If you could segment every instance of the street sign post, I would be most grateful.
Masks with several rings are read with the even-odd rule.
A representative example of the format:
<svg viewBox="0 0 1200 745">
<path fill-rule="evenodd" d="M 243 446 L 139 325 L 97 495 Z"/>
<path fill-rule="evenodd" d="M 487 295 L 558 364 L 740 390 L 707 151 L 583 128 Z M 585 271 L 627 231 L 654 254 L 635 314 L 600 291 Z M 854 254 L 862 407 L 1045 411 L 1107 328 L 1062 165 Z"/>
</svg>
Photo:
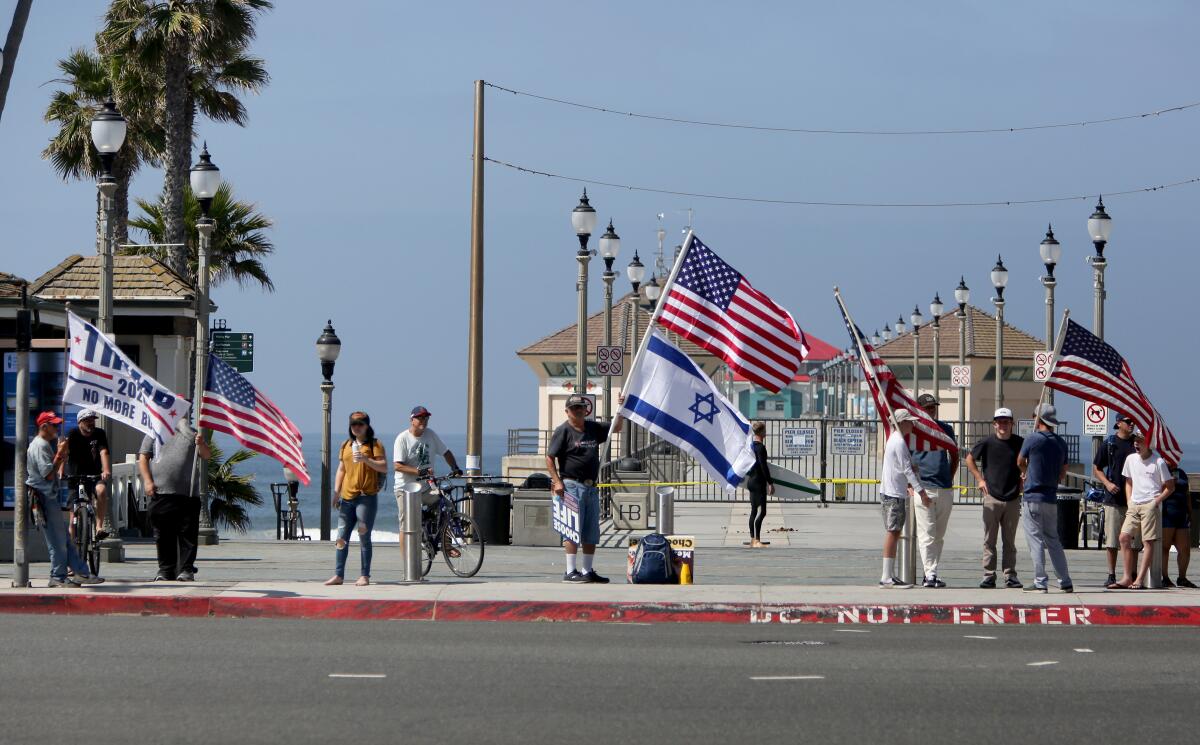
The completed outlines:
<svg viewBox="0 0 1200 745">
<path fill-rule="evenodd" d="M 971 387 L 971 369 L 969 365 L 952 365 L 951 370 L 950 383 L 952 388 L 961 388 L 966 389 Z"/>
<path fill-rule="evenodd" d="M 621 376 L 623 373 L 623 363 L 624 349 L 620 346 L 607 346 L 601 345 L 596 347 L 597 371 L 600 375 L 609 376 Z"/>
<path fill-rule="evenodd" d="M 1055 356 L 1053 352 L 1045 351 L 1034 353 L 1033 360 L 1033 380 L 1036 382 L 1045 382 L 1049 377 L 1054 366 Z"/>
<path fill-rule="evenodd" d="M 1086 436 L 1105 436 L 1108 432 L 1108 410 L 1105 406 L 1091 402 L 1084 402 L 1083 433 Z"/>
<path fill-rule="evenodd" d="M 239 372 L 252 372 L 254 356 L 254 334 L 250 332 L 234 332 L 223 330 L 214 330 L 211 334 L 212 353 Z"/>
</svg>

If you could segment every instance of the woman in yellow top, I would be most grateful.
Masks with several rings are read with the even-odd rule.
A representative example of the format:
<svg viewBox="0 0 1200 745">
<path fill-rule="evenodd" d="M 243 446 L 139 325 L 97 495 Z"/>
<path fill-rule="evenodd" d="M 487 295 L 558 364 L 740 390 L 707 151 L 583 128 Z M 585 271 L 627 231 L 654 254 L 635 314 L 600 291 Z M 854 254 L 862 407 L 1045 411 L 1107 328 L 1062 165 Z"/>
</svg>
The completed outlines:
<svg viewBox="0 0 1200 745">
<path fill-rule="evenodd" d="M 371 534 L 377 511 L 377 494 L 386 479 L 387 464 L 384 446 L 376 439 L 368 414 L 357 410 L 349 416 L 349 438 L 341 445 L 332 506 L 338 511 L 339 521 L 335 555 L 335 575 L 323 584 L 330 585 L 343 585 L 351 532 L 357 528 L 360 544 L 361 575 L 355 585 L 362 586 L 369 584 L 372 545 Z"/>
</svg>

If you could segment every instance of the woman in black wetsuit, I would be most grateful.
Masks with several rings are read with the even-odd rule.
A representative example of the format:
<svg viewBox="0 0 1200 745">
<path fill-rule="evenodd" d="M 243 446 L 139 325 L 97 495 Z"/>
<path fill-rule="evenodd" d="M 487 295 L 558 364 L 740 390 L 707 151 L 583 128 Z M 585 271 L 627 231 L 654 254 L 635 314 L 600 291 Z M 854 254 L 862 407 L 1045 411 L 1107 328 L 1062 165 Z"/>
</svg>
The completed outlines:
<svg viewBox="0 0 1200 745">
<path fill-rule="evenodd" d="M 766 430 L 765 425 L 761 422 L 756 422 L 751 426 L 754 437 L 753 447 L 756 461 L 747 475 L 746 487 L 749 492 L 751 508 L 749 522 L 751 537 L 750 547 L 759 548 L 764 546 L 761 540 L 761 528 L 766 512 L 766 495 L 775 493 L 768 467 L 768 455 L 763 442 Z"/>
</svg>

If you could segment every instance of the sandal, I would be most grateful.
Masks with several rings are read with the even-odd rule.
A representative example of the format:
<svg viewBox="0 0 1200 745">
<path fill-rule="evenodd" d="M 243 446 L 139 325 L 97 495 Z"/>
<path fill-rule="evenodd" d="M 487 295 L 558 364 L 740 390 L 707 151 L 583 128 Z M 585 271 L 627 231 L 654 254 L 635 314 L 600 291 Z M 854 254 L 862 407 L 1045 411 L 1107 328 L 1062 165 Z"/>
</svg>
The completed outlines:
<svg viewBox="0 0 1200 745">
<path fill-rule="evenodd" d="M 1134 585 L 1130 585 L 1127 589 L 1134 590 L 1141 590 L 1146 589 L 1143 585 L 1137 584 L 1132 584 Z"/>
<path fill-rule="evenodd" d="M 1113 590 L 1125 590 L 1132 589 L 1133 585 L 1124 585 L 1117 582 L 1113 582 L 1106 585 L 1104 589 Z"/>
</svg>

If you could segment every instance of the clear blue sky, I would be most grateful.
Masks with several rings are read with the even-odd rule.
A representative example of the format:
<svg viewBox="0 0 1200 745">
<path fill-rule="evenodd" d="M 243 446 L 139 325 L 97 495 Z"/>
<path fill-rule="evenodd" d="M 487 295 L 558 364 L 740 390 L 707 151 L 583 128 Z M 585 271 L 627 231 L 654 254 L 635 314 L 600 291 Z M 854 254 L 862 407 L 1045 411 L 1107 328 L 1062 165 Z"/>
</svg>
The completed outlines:
<svg viewBox="0 0 1200 745">
<path fill-rule="evenodd" d="M 255 380 L 309 432 L 320 424 L 319 371 L 312 344 L 329 316 L 345 344 L 335 377 L 337 421 L 353 406 L 370 411 L 383 430 L 395 429 L 415 402 L 429 406 L 443 432 L 464 432 L 472 83 L 478 77 L 512 87 L 608 106 L 697 118 L 830 128 L 969 128 L 1097 118 L 1199 101 L 1196 4 L 1091 2 L 730 4 L 662 3 L 412 3 L 283 1 L 261 21 L 255 52 L 267 60 L 273 81 L 263 95 L 249 99 L 247 129 L 199 122 L 197 129 L 235 190 L 276 220 L 275 295 L 220 287 L 215 297 L 231 327 L 258 334 Z M 1013 199 L 1118 190 L 1199 176 L 1194 141 L 1200 110 L 1115 125 L 1019 134 L 925 138 L 804 136 L 681 127 L 584 112 L 488 91 L 487 154 L 565 174 L 685 190 L 815 200 L 893 201 Z M 1008 319 L 1041 336 L 1044 310 L 1037 247 L 1050 221 L 1064 247 L 1058 299 L 1090 326 L 1091 289 L 1086 222 L 1095 200 L 1022 207 L 920 210 L 783 207 L 667 197 L 597 187 L 588 189 L 603 220 L 612 217 L 623 240 L 621 268 L 638 248 L 645 260 L 655 245 L 656 212 L 667 212 L 673 238 L 693 206 L 698 234 L 760 287 L 787 305 L 805 329 L 840 346 L 845 343 L 830 288 L 839 283 L 859 324 L 869 330 L 940 294 L 948 304 L 961 273 L 986 308 L 989 270 L 1000 252 L 1011 271 Z M 534 424 L 535 378 L 513 351 L 574 320 L 575 241 L 568 219 L 580 187 L 488 166 L 485 432 Z M 1106 200 L 1115 225 L 1110 246 L 1108 337 L 1131 361 L 1140 382 L 1182 439 L 1200 440 L 1194 417 L 1196 209 L 1200 186 Z M 41 121 L 58 57 L 92 40 L 104 2 L 35 3 L 0 128 L 2 268 L 32 279 L 69 254 L 92 252 L 94 185 L 62 183 L 38 154 L 53 130 Z M 133 186 L 135 196 L 153 197 L 162 174 L 145 170 Z M 591 293 L 594 310 L 603 295 L 596 261 Z M 13 3 L 0 3 L 5 29 Z M 1079 421 L 1073 401 L 1064 414 Z"/>
</svg>

